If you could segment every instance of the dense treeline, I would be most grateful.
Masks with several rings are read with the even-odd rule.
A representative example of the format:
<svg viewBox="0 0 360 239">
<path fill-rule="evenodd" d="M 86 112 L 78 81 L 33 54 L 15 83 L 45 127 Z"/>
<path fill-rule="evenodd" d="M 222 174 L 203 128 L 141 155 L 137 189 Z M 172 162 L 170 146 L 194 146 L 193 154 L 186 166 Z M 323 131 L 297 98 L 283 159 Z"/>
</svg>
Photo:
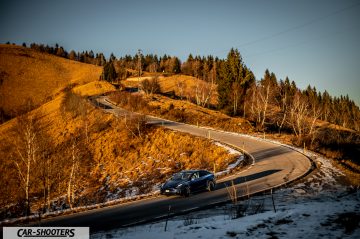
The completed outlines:
<svg viewBox="0 0 360 239">
<path fill-rule="evenodd" d="M 138 72 L 146 71 L 149 72 L 177 73 L 181 73 L 181 62 L 179 58 L 166 55 L 159 57 L 155 54 L 156 55 L 151 54 L 145 55 L 141 54 L 137 54 L 133 56 L 129 55 L 117 59 L 112 52 L 108 59 L 106 59 L 103 53 L 97 53 L 95 54 L 92 50 L 88 51 L 77 52 L 73 50 L 69 52 L 61 46 L 57 44 L 55 46 L 51 46 L 42 44 L 33 43 L 30 44 L 30 48 L 38 51 L 81 62 L 91 64 L 102 66 L 105 66 L 106 63 L 112 62 L 119 70 L 121 74 L 119 74 L 120 78 L 124 73 L 126 77 L 126 72 L 121 72 L 122 69 L 129 69 Z M 23 43 L 22 46 L 27 47 L 26 43 Z M 9 42 L 6 44 L 10 44 Z"/>
<path fill-rule="evenodd" d="M 360 129 L 360 112 L 359 108 L 348 96 L 332 97 L 327 91 L 323 92 L 318 92 L 315 87 L 308 86 L 305 90 L 299 89 L 294 81 L 290 81 L 288 77 L 278 80 L 275 74 L 266 70 L 262 79 L 256 81 L 254 75 L 246 66 L 243 62 L 240 53 L 236 50 L 232 49 L 229 53 L 225 61 L 220 61 L 217 78 L 219 101 L 219 108 L 224 110 L 228 113 L 234 115 L 241 115 L 252 120 L 260 130 L 266 127 L 275 128 L 280 131 L 285 128 L 290 129 L 295 135 L 300 137 L 314 132 L 315 128 L 315 122 L 319 119 L 359 131 Z"/>
<path fill-rule="evenodd" d="M 223 110 L 230 115 L 239 115 L 249 118 L 255 122 L 256 126 L 262 129 L 266 127 L 276 128 L 280 131 L 286 127 L 298 134 L 302 134 L 304 130 L 313 131 L 314 125 L 306 126 L 302 126 L 298 122 L 298 126 L 294 128 L 295 121 L 291 123 L 289 117 L 293 115 L 294 119 L 302 114 L 306 118 L 318 119 L 360 131 L 360 111 L 358 106 L 347 96 L 333 97 L 326 91 L 322 92 L 318 92 L 315 87 L 308 86 L 305 90 L 299 89 L 294 81 L 290 81 L 288 77 L 278 80 L 275 74 L 266 70 L 262 79 L 256 80 L 254 74 L 244 63 L 238 50 L 231 49 L 226 59 L 221 59 L 211 56 L 203 57 L 190 55 L 185 62 L 181 63 L 177 57 L 172 57 L 166 56 L 159 58 L 155 55 L 145 55 L 140 62 L 137 54 L 133 57 L 128 55 L 116 61 L 117 68 L 138 70 L 139 64 L 141 61 L 141 71 L 154 72 L 179 73 L 190 75 L 207 82 L 217 84 L 218 98 L 218 108 Z M 118 76 L 122 79 L 127 77 Z"/>
<path fill-rule="evenodd" d="M 159 57 L 155 54 L 156 55 L 150 54 L 146 55 L 140 54 L 136 54 L 135 56 L 127 55 L 118 59 L 115 63 L 117 67 L 122 68 L 135 70 L 137 73 L 140 72 L 145 71 L 154 73 L 155 72 L 171 73 L 175 74 L 177 73 L 181 73 L 181 63 L 179 58 L 166 55 Z"/>
<path fill-rule="evenodd" d="M 253 121 L 258 129 L 262 129 L 267 128 L 281 130 L 286 129 L 291 131 L 299 137 L 307 133 L 313 133 L 315 128 L 315 121 L 319 119 L 325 121 L 358 131 L 360 130 L 360 111 L 358 106 L 347 96 L 333 97 L 326 91 L 322 92 L 318 92 L 315 87 L 308 86 L 305 90 L 299 89 L 294 81 L 290 81 L 288 77 L 278 80 L 275 73 L 266 70 L 262 79 L 256 80 L 254 74 L 244 63 L 238 50 L 231 49 L 226 59 L 219 59 L 212 56 L 202 57 L 189 55 L 188 60 L 181 64 L 181 73 L 193 76 L 208 82 L 216 82 L 218 95 L 218 108 L 233 116 L 240 115 Z"/>
<path fill-rule="evenodd" d="M 315 87 L 308 86 L 305 90 L 299 89 L 294 81 L 287 78 L 278 80 L 275 74 L 266 70 L 262 79 L 256 80 L 254 74 L 243 62 L 240 52 L 232 48 L 225 59 L 221 59 L 211 56 L 203 57 L 190 55 L 186 61 L 182 63 L 178 57 L 165 55 L 161 57 L 153 54 L 144 55 L 139 52 L 133 56 L 127 55 L 118 59 L 112 53 L 107 61 L 104 54 L 91 51 L 76 52 L 73 50 L 69 53 L 62 47 L 57 44 L 53 47 L 47 45 L 32 43 L 30 48 L 43 52 L 86 63 L 104 66 L 104 71 L 101 78 L 111 82 L 115 80 L 122 80 L 132 75 L 140 76 L 142 72 L 180 74 L 190 75 L 206 82 L 217 84 L 218 102 L 218 108 L 233 116 L 240 115 L 252 120 L 258 129 L 262 129 L 266 127 L 275 128 L 280 131 L 287 128 L 300 136 L 306 131 L 311 132 L 315 126 L 314 123 L 305 126 L 298 122 L 300 118 L 311 118 L 314 122 L 318 119 L 360 131 L 360 109 L 348 96 L 332 97 L 327 91 L 318 92 Z M 199 104 L 204 106 L 207 104 Z"/>
<path fill-rule="evenodd" d="M 46 53 L 54 55 L 68 59 L 77 61 L 85 63 L 92 64 L 100 66 L 104 66 L 105 65 L 107 61 L 103 53 L 97 53 L 95 54 L 92 50 L 88 51 L 76 52 L 73 49 L 69 52 L 62 47 L 57 44 L 54 46 L 45 45 L 43 44 L 31 43 L 29 47 L 37 51 Z M 26 43 L 21 44 L 23 47 L 27 47 Z M 113 53 L 110 58 L 110 60 L 112 56 L 114 58 Z"/>
<path fill-rule="evenodd" d="M 266 70 L 262 79 L 256 80 L 254 74 L 244 63 L 238 50 L 231 49 L 226 59 L 219 59 L 211 56 L 203 57 L 189 55 L 188 59 L 181 66 L 181 73 L 193 76 L 208 82 L 216 82 L 218 95 L 218 108 L 223 110 L 230 115 L 239 115 L 252 120 L 259 129 L 269 128 L 276 129 L 280 131 L 286 128 L 298 136 L 302 136 L 306 133 L 314 133 L 315 121 L 319 119 L 325 121 L 358 131 L 360 130 L 360 111 L 358 106 L 347 96 L 333 97 L 326 91 L 322 92 L 318 92 L 315 87 L 308 86 L 304 91 L 297 87 L 295 81 L 291 81 L 288 77 L 278 80 L 275 74 Z M 299 117 L 308 120 L 303 120 L 300 124 Z"/>
</svg>

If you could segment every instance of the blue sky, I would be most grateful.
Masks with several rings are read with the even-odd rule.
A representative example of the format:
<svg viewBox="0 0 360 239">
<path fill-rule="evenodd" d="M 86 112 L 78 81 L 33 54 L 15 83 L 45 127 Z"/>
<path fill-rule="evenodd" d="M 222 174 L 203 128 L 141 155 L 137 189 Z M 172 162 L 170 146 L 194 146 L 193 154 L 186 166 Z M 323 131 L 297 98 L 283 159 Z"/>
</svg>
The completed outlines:
<svg viewBox="0 0 360 239">
<path fill-rule="evenodd" d="M 117 56 L 136 53 L 137 49 L 142 49 L 145 54 L 151 53 L 161 55 L 165 54 L 175 55 L 184 61 L 190 53 L 194 55 L 212 55 L 224 58 L 231 47 L 239 48 L 245 63 L 254 73 L 259 80 L 267 68 L 276 74 L 279 80 L 287 76 L 301 88 L 305 88 L 309 83 L 321 91 L 327 90 L 333 95 L 338 96 L 347 94 L 360 106 L 360 2 L 356 0 L 304 0 L 300 1 L 284 0 L 228 0 L 188 1 L 154 0 L 150 1 L 126 0 L 48 1 L 44 0 L 20 1 L 16 0 L 8 1 L 0 0 L 0 42 L 30 43 L 34 42 L 48 44 L 58 43 L 68 50 L 91 50 L 104 53 L 108 56 L 112 52 Z"/>
</svg>

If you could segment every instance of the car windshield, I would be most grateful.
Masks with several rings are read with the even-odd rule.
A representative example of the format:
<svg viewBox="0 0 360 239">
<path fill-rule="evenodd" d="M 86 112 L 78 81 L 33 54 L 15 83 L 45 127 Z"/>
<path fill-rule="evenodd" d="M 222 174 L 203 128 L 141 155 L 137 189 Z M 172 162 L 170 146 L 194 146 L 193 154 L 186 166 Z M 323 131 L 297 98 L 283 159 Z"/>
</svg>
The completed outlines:
<svg viewBox="0 0 360 239">
<path fill-rule="evenodd" d="M 181 173 L 177 173 L 173 175 L 171 179 L 174 180 L 187 180 L 191 177 L 192 173 L 188 172 L 179 172 Z"/>
</svg>

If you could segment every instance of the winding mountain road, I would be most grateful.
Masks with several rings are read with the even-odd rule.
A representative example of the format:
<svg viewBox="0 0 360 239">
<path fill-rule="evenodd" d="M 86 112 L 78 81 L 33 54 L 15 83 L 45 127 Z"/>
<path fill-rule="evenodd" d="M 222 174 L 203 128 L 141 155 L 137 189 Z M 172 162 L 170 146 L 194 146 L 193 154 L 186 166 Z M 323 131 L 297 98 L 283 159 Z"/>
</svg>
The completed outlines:
<svg viewBox="0 0 360 239">
<path fill-rule="evenodd" d="M 254 163 L 245 170 L 218 181 L 218 183 L 215 191 L 192 195 L 188 198 L 161 196 L 88 211 L 70 215 L 66 215 L 44 220 L 41 223 L 42 226 L 89 226 L 91 232 L 93 232 L 128 226 L 165 217 L 170 213 L 170 215 L 174 214 L 183 213 L 201 208 L 210 207 L 214 205 L 228 201 L 228 193 L 226 187 L 233 181 L 238 192 L 238 196 L 243 196 L 256 193 L 280 186 L 295 180 L 304 175 L 311 170 L 311 161 L 304 155 L 288 147 L 242 135 L 194 126 L 170 121 L 150 116 L 148 118 L 149 123 L 161 125 L 166 128 L 202 137 L 210 138 L 214 140 L 228 144 L 241 149 L 245 149 L 246 153 L 250 155 Z M 126 114 L 126 112 L 107 101 L 106 97 L 100 97 L 95 99 L 98 105 L 106 111 L 119 116 Z"/>
</svg>

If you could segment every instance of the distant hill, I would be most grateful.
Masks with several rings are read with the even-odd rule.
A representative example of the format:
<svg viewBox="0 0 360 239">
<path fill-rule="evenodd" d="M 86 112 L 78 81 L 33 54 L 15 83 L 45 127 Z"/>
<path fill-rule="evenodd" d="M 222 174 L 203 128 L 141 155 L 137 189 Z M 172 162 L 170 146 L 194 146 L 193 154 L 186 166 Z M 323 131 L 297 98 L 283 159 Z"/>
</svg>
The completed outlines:
<svg viewBox="0 0 360 239">
<path fill-rule="evenodd" d="M 38 106 L 50 100 L 69 84 L 84 84 L 98 79 L 102 71 L 102 67 L 82 63 L 43 53 L 27 48 L 19 46 L 0 44 L 0 109 L 5 116 L 12 118 L 18 114 L 25 111 L 30 99 L 34 106 Z"/>
</svg>

